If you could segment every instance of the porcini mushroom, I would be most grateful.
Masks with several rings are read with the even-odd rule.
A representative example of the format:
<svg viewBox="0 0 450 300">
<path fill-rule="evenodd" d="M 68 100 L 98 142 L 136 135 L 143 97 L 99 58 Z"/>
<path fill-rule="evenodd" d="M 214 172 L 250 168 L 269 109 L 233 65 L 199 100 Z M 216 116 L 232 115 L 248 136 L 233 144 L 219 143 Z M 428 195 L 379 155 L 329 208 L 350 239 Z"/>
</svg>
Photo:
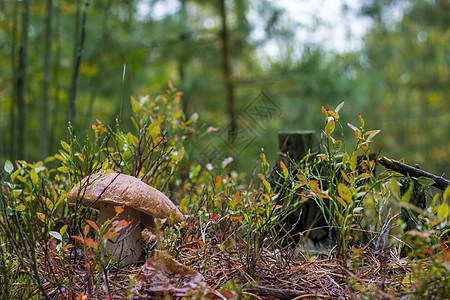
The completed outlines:
<svg viewBox="0 0 450 300">
<path fill-rule="evenodd" d="M 175 217 L 173 221 L 177 224 L 183 221 L 183 216 L 177 208 L 169 198 L 159 191 L 136 178 L 131 176 L 118 173 L 109 173 L 102 175 L 98 173 L 86 177 L 76 184 L 66 196 L 70 203 L 76 202 L 78 197 L 82 197 L 80 204 L 101 210 L 98 217 L 98 225 L 102 225 L 106 220 L 114 218 L 116 214 L 114 206 L 124 206 L 124 210 L 119 216 L 120 219 L 125 219 L 132 222 L 124 236 L 120 236 L 119 242 L 115 241 L 108 243 L 106 250 L 114 255 L 117 259 L 124 258 L 124 263 L 129 264 L 135 262 L 139 259 L 141 252 L 141 224 L 148 226 L 154 226 L 154 218 L 168 218 L 173 212 Z"/>
</svg>

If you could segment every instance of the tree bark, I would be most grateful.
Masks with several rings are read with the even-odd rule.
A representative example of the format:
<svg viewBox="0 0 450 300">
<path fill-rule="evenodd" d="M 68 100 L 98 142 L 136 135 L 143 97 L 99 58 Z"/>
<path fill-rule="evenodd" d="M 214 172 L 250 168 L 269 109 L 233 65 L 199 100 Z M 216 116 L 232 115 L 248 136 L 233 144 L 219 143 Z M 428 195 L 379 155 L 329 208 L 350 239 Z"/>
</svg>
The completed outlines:
<svg viewBox="0 0 450 300">
<path fill-rule="evenodd" d="M 25 159 L 26 141 L 26 124 L 27 120 L 26 111 L 26 103 L 25 99 L 26 95 L 26 81 L 27 63 L 28 41 L 28 36 L 30 13 L 30 0 L 23 0 L 22 15 L 22 26 L 19 51 L 19 58 L 18 67 L 16 80 L 17 90 L 18 118 L 18 143 L 17 156 L 21 159 Z"/>
<path fill-rule="evenodd" d="M 51 55 L 52 33 L 52 18 L 53 0 L 47 0 L 46 3 L 45 31 L 45 48 L 44 52 L 43 73 L 42 98 L 42 112 L 41 121 L 40 144 L 40 158 L 44 159 L 48 156 L 49 152 L 49 138 L 50 140 L 49 131 L 49 95 L 50 73 Z"/>
<path fill-rule="evenodd" d="M 235 102 L 234 87 L 231 79 L 232 75 L 231 73 L 229 53 L 228 42 L 227 15 L 226 11 L 225 0 L 220 0 L 219 5 L 221 21 L 221 32 L 220 36 L 222 47 L 221 46 L 222 58 L 222 67 L 225 84 L 226 94 L 227 108 L 230 119 L 230 125 L 228 135 L 228 139 L 230 143 L 234 142 L 236 138 L 238 127 L 237 121 L 237 117 L 234 106 Z"/>
</svg>

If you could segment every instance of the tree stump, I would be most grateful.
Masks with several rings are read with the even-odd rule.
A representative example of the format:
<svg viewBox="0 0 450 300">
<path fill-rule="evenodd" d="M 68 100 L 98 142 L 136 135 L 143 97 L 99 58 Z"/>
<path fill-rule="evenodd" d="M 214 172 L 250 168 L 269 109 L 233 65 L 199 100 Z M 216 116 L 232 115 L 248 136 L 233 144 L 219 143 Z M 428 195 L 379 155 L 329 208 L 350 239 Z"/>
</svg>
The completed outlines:
<svg viewBox="0 0 450 300">
<path fill-rule="evenodd" d="M 285 195 L 280 188 L 283 183 L 279 174 L 283 174 L 280 165 L 280 161 L 283 161 L 290 173 L 295 175 L 301 161 L 310 153 L 317 152 L 319 144 L 316 135 L 316 131 L 285 131 L 278 134 L 279 145 L 280 151 L 276 162 L 272 171 L 270 180 L 274 185 L 276 190 L 281 193 L 280 198 L 283 199 Z M 298 210 L 291 210 L 283 225 L 285 230 L 287 230 L 297 243 L 300 239 L 300 234 L 306 232 L 304 236 L 308 237 L 314 244 L 328 240 L 328 231 L 324 228 L 319 227 L 326 227 L 327 225 L 317 204 L 312 201 L 307 201 L 301 205 Z M 301 201 L 300 197 L 293 201 Z"/>
</svg>

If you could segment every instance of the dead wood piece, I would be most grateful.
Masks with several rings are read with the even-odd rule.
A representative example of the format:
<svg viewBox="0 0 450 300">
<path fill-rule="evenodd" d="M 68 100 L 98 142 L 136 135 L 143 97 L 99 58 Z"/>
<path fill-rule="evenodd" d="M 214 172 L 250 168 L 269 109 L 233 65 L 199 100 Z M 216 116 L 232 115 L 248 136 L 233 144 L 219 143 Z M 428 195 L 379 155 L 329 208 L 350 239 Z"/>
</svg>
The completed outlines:
<svg viewBox="0 0 450 300">
<path fill-rule="evenodd" d="M 413 177 L 426 177 L 431 179 L 435 182 L 431 185 L 441 190 L 444 190 L 450 185 L 450 181 L 440 176 L 435 175 L 413 167 L 395 160 L 391 159 L 387 157 L 382 157 L 378 159 L 379 163 L 385 167 L 399 173 Z"/>
</svg>

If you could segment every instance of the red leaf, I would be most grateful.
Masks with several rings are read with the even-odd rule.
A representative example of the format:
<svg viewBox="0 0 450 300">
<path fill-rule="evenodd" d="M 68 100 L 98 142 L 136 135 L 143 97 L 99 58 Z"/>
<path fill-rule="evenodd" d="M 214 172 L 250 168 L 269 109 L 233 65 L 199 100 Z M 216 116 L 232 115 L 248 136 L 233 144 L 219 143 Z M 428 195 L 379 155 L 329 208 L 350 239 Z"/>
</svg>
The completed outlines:
<svg viewBox="0 0 450 300">
<path fill-rule="evenodd" d="M 96 223 L 90 220 L 85 220 L 86 222 L 87 223 L 93 228 L 97 231 L 95 232 L 99 232 L 99 228 Z"/>
<path fill-rule="evenodd" d="M 124 210 L 125 209 L 121 206 L 115 206 L 114 209 L 116 213 L 117 214 L 121 214 Z"/>
</svg>

